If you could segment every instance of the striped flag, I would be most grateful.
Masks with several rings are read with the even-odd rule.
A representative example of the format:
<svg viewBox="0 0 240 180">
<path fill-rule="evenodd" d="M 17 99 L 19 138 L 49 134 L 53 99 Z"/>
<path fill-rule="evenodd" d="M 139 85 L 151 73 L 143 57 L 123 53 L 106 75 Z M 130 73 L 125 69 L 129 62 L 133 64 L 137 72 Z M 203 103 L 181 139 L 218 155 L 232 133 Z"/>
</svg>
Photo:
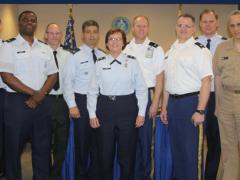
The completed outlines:
<svg viewBox="0 0 240 180">
<path fill-rule="evenodd" d="M 74 20 L 72 14 L 72 7 L 70 7 L 69 10 L 69 17 L 66 29 L 66 33 L 65 37 L 64 46 L 72 52 L 76 52 L 75 51 L 77 48 L 75 39 L 74 28 Z"/>
</svg>

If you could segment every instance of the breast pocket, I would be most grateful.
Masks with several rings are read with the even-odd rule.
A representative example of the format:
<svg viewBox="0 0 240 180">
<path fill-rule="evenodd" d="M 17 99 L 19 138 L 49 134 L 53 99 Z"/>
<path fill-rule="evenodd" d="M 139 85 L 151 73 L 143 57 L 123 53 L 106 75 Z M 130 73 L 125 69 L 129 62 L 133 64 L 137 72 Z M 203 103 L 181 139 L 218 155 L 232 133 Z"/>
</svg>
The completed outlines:
<svg viewBox="0 0 240 180">
<path fill-rule="evenodd" d="M 24 53 L 20 52 L 22 53 L 16 53 L 15 58 L 15 75 L 20 75 L 26 73 L 29 69 L 30 62 L 29 59 L 29 55 L 28 53 Z"/>
<path fill-rule="evenodd" d="M 42 73 L 46 75 L 48 72 L 48 66 L 52 63 L 50 62 L 53 61 L 54 61 L 54 62 L 52 62 L 53 63 L 55 64 L 55 62 L 53 59 L 52 60 L 50 55 L 51 54 L 47 54 L 39 53 L 41 54 L 37 54 L 36 57 L 35 59 L 34 57 L 34 64 L 35 68 L 39 68 L 40 73 Z"/>
</svg>

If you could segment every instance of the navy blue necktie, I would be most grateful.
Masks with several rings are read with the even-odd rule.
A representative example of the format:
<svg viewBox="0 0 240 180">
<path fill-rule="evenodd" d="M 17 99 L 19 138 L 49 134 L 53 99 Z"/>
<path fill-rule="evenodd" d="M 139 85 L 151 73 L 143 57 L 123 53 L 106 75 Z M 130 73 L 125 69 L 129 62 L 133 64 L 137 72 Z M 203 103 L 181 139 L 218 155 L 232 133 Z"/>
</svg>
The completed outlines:
<svg viewBox="0 0 240 180">
<path fill-rule="evenodd" d="M 121 64 L 121 62 L 116 59 L 115 59 L 109 64 L 111 65 L 115 62 L 119 64 Z"/>
<path fill-rule="evenodd" d="M 94 63 L 96 63 L 97 59 L 94 48 L 92 51 L 92 52 Z"/>
<path fill-rule="evenodd" d="M 59 81 L 59 73 L 57 73 L 57 81 L 53 87 L 53 88 L 56 92 L 58 90 L 60 86 Z M 58 51 L 54 50 L 53 53 L 56 65 L 58 69 L 59 69 L 57 57 L 57 52 Z"/>
<path fill-rule="evenodd" d="M 206 46 L 210 51 L 210 45 L 211 39 L 207 39 L 207 43 Z"/>
</svg>

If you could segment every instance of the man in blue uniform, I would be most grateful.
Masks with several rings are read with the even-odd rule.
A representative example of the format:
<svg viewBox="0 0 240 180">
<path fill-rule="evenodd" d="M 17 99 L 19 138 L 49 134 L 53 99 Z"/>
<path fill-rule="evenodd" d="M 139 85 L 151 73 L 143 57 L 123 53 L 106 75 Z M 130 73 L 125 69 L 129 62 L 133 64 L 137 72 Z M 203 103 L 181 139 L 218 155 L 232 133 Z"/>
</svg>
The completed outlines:
<svg viewBox="0 0 240 180">
<path fill-rule="evenodd" d="M 207 108 L 206 121 L 206 133 L 208 150 L 207 152 L 205 172 L 205 180 L 215 180 L 217 176 L 218 169 L 219 165 L 221 152 L 220 141 L 218 122 L 217 118 L 214 114 L 215 110 L 215 99 L 214 86 L 214 82 L 212 79 L 211 87 L 211 91 L 209 99 Z M 195 39 L 206 47 L 211 51 L 211 52 L 213 56 L 218 45 L 222 42 L 226 40 L 227 39 L 217 33 L 217 31 L 219 24 L 218 20 L 218 16 L 214 10 L 208 9 L 206 9 L 201 12 L 199 19 L 201 24 L 199 24 L 202 35 L 195 38 Z"/>
<path fill-rule="evenodd" d="M 148 88 L 148 103 L 146 111 L 145 120 L 143 127 L 139 128 L 139 132 L 137 144 L 137 148 L 135 166 L 134 180 L 150 180 L 151 166 L 151 158 L 152 136 L 152 120 L 156 117 L 159 105 L 160 97 L 162 91 L 163 85 L 163 65 L 164 53 L 162 48 L 156 43 L 148 39 L 149 27 L 149 19 L 145 16 L 136 16 L 133 21 L 133 33 L 134 37 L 126 47 L 124 52 L 130 55 L 135 56 L 138 61 L 146 83 Z"/>
<path fill-rule="evenodd" d="M 64 160 L 67 144 L 69 123 L 68 108 L 66 103 L 63 97 L 63 90 L 62 83 L 63 69 L 68 57 L 72 54 L 62 46 L 61 47 L 62 32 L 59 26 L 55 23 L 51 23 L 47 25 L 45 33 L 45 40 L 47 44 L 51 47 L 54 58 L 59 71 L 58 76 L 57 82 L 54 86 L 52 90 L 49 94 L 49 98 L 51 105 L 52 132 L 53 148 L 53 159 L 51 171 L 51 177 L 55 180 L 61 180 L 61 174 L 62 164 Z"/>
<path fill-rule="evenodd" d="M 4 109 L 5 132 L 6 162 L 6 178 L 9 180 L 21 180 L 21 171 L 20 156 L 26 142 L 31 138 L 32 148 L 33 179 L 40 180 L 49 178 L 50 162 L 51 124 L 48 99 L 45 97 L 52 88 L 56 81 L 57 74 L 57 70 L 51 50 L 47 45 L 37 40 L 34 35 L 37 25 L 37 17 L 35 13 L 31 11 L 24 11 L 19 15 L 18 20 L 19 33 L 16 38 L 10 40 L 4 44 L 0 51 L 0 70 L 3 81 L 7 84 L 6 91 Z"/>
<path fill-rule="evenodd" d="M 64 97 L 67 103 L 69 110 L 70 117 L 73 118 L 75 127 L 75 151 L 76 179 L 80 180 L 88 178 L 89 174 L 89 160 L 91 141 L 91 135 L 95 133 L 90 129 L 89 118 L 86 103 L 86 96 L 90 78 L 94 70 L 95 61 L 100 57 L 105 55 L 102 51 L 96 48 L 98 42 L 99 36 L 99 26 L 97 22 L 93 20 L 87 20 L 82 25 L 82 40 L 84 44 L 80 46 L 77 52 L 71 57 L 69 59 L 64 69 L 63 85 L 63 89 Z M 91 166 L 91 173 L 95 174 L 95 167 Z M 95 161 L 91 157 L 91 162 Z"/>
<path fill-rule="evenodd" d="M 164 63 L 165 87 L 161 115 L 161 119 L 164 123 L 168 123 L 171 147 L 172 148 L 173 166 L 173 179 L 180 180 L 202 180 L 203 178 L 202 150 L 203 146 L 202 140 L 203 140 L 202 124 L 205 118 L 205 110 L 208 100 L 210 92 L 210 86 L 212 74 L 211 55 L 209 50 L 195 40 L 194 40 L 193 35 L 195 32 L 195 18 L 189 14 L 183 14 L 177 18 L 176 29 L 177 39 L 173 44 L 168 52 L 166 53 Z"/>
</svg>

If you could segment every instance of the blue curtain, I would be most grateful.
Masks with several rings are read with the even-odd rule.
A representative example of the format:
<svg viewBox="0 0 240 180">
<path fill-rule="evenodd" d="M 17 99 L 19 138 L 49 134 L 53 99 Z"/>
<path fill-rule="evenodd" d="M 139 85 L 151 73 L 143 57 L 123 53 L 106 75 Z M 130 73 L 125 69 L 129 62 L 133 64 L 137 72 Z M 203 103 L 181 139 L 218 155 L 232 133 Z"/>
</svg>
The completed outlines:
<svg viewBox="0 0 240 180">
<path fill-rule="evenodd" d="M 65 159 L 63 163 L 62 170 L 62 180 L 75 180 L 75 173 L 74 175 L 75 167 L 75 153 L 74 136 L 74 123 L 72 119 L 70 119 L 70 125 L 68 141 L 67 149 Z"/>
<path fill-rule="evenodd" d="M 168 127 L 162 123 L 159 116 L 156 119 L 155 139 L 155 146 L 154 150 L 155 156 L 155 180 L 172 180 L 172 162 L 171 149 L 169 139 Z"/>
</svg>

